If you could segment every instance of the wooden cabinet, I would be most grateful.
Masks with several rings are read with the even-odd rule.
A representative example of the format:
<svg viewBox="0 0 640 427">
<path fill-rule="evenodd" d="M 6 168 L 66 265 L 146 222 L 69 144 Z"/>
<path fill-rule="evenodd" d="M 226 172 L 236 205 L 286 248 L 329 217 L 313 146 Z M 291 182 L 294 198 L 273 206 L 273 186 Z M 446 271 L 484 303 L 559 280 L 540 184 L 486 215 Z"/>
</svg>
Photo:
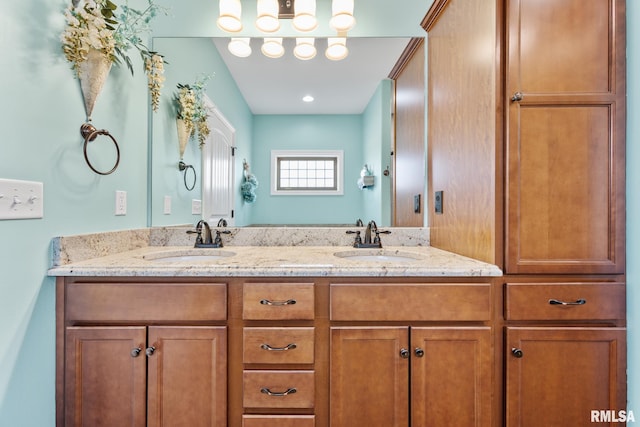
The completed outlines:
<svg viewBox="0 0 640 427">
<path fill-rule="evenodd" d="M 625 111 L 625 5 L 623 0 L 595 0 L 587 2 L 564 0 L 542 3 L 536 0 L 509 0 L 507 4 L 506 65 L 506 255 L 506 272 L 511 273 L 624 273 Z"/>
<path fill-rule="evenodd" d="M 315 422 L 314 409 L 316 405 L 315 358 L 315 329 L 312 322 L 315 318 L 315 286 L 313 282 L 247 282 L 242 283 L 242 317 L 243 321 L 242 334 L 242 405 L 243 409 L 242 422 L 245 427 L 256 425 L 288 425 L 313 426 Z M 301 327 L 298 322 L 307 322 Z M 277 320 L 277 327 L 272 323 Z"/>
<path fill-rule="evenodd" d="M 624 284 L 600 282 L 554 283 L 528 283 L 507 283 L 505 295 L 505 318 L 507 322 L 505 347 L 506 369 L 506 427 L 590 425 L 592 411 L 626 410 L 626 329 L 622 327 L 610 327 L 625 318 Z"/>
<path fill-rule="evenodd" d="M 591 411 L 626 410 L 626 332 L 624 328 L 571 327 L 508 327 L 506 341 L 508 355 L 506 361 L 506 423 L 507 427 L 568 426 L 591 426 Z"/>
<path fill-rule="evenodd" d="M 411 425 L 415 427 L 458 425 L 470 425 L 490 427 L 492 422 L 492 328 L 485 325 L 475 326 L 460 324 L 461 321 L 481 323 L 491 319 L 491 286 L 485 283 L 392 283 L 335 283 L 330 285 L 330 318 L 333 323 L 339 322 L 340 326 L 332 326 L 330 331 L 331 349 L 330 387 L 331 427 L 361 425 L 386 427 Z M 367 326 L 355 326 L 346 322 L 366 322 Z"/>
<path fill-rule="evenodd" d="M 59 294 L 64 306 L 58 313 L 58 329 L 63 334 L 58 343 L 59 382 L 62 386 L 58 396 L 58 425 L 71 427 L 120 426 L 142 427 L 179 426 L 227 427 L 227 330 L 225 325 L 202 325 L 226 318 L 226 284 L 164 283 L 91 283 L 73 282 L 59 284 Z"/>
<path fill-rule="evenodd" d="M 362 425 L 387 427 L 411 425 L 417 427 L 460 425 L 491 426 L 492 353 L 491 348 L 491 328 L 485 327 L 332 327 L 331 332 L 331 373 L 330 377 L 331 427 Z"/>
</svg>

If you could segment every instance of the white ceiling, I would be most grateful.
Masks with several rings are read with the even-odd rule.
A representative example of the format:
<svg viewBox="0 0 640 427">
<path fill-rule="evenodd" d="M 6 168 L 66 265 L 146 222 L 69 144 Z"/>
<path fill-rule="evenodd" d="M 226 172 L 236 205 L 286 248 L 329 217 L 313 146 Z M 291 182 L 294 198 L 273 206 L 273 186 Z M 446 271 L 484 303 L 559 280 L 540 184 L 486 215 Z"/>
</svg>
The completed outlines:
<svg viewBox="0 0 640 427">
<path fill-rule="evenodd" d="M 410 38 L 362 38 L 347 38 L 349 54 L 346 59 L 339 61 L 328 60 L 323 53 L 327 44 L 326 39 L 316 39 L 315 43 L 318 53 L 312 60 L 304 61 L 295 58 L 292 52 L 295 39 L 284 39 L 285 55 L 277 59 L 267 58 L 259 51 L 263 39 L 255 38 L 251 40 L 252 54 L 247 58 L 238 58 L 228 52 L 227 45 L 230 38 L 213 38 L 214 43 L 232 75 L 251 110 L 255 114 L 358 114 L 362 113 L 382 79 L 386 78 L 410 40 Z M 316 99 L 311 103 L 303 103 L 302 97 L 309 94 Z"/>
</svg>

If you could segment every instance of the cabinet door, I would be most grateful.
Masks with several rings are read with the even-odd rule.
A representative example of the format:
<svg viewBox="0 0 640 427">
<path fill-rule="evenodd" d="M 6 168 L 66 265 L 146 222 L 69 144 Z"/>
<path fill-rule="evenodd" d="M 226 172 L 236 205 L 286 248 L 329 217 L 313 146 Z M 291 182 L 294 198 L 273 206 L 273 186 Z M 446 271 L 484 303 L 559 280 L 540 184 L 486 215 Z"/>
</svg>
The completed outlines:
<svg viewBox="0 0 640 427">
<path fill-rule="evenodd" d="M 506 221 L 506 269 L 508 273 L 624 273 L 624 196 L 625 192 L 624 169 L 625 133 L 624 0 L 557 0 L 546 2 L 535 0 L 508 0 L 506 99 L 507 106 Z"/>
<path fill-rule="evenodd" d="M 409 361 L 400 355 L 402 349 L 408 350 L 408 327 L 365 327 L 361 328 L 335 327 L 331 329 L 330 403 L 331 427 L 351 427 L 356 426 L 379 427 L 408 427 L 408 397 Z"/>
<path fill-rule="evenodd" d="M 491 331 L 489 327 L 427 327 L 411 329 L 411 426 L 416 427 L 436 427 L 459 426 L 491 427 L 491 422 L 492 368 Z"/>
<path fill-rule="evenodd" d="M 514 328 L 507 328 L 506 345 L 506 413 L 507 427 L 538 427 L 591 426 L 591 412 L 600 410 L 615 411 L 626 410 L 626 336 L 624 328 Z"/>
<path fill-rule="evenodd" d="M 146 393 L 146 363 L 144 353 L 147 330 L 143 327 L 67 327 L 66 332 L 65 359 L 65 426 L 82 427 L 145 427 Z"/>
<path fill-rule="evenodd" d="M 226 327 L 149 327 L 148 346 L 154 351 L 148 351 L 148 427 L 226 427 L 226 375 L 227 365 L 226 360 L 227 348 Z"/>
</svg>

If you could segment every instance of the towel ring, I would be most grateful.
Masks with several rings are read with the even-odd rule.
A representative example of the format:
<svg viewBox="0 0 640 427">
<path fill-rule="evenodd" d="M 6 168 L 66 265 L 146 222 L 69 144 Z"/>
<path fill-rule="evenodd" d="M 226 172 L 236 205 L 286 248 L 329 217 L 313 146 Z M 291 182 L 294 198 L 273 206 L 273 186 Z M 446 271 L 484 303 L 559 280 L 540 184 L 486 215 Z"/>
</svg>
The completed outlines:
<svg viewBox="0 0 640 427">
<path fill-rule="evenodd" d="M 185 186 L 188 191 L 192 191 L 195 187 L 197 178 L 195 169 L 192 165 L 188 165 L 186 164 L 182 161 L 180 161 L 178 165 L 179 169 L 179 170 L 184 172 L 184 178 L 183 176 Z M 187 172 L 190 168 L 191 169 L 193 173 L 193 182 L 191 186 L 188 185 L 187 180 Z"/>
<path fill-rule="evenodd" d="M 114 137 L 109 133 L 106 129 L 98 130 L 90 123 L 84 123 L 81 127 L 80 132 L 84 139 L 83 149 L 85 160 L 87 164 L 92 171 L 100 175 L 108 175 L 114 172 L 117 168 L 119 164 L 120 160 L 120 152 L 118 144 Z M 89 141 L 93 141 L 100 135 L 105 135 L 109 137 L 112 141 L 114 145 L 116 150 L 117 158 L 115 164 L 112 169 L 107 172 L 103 172 L 96 169 L 91 163 L 88 157 L 87 150 L 87 146 Z"/>
</svg>

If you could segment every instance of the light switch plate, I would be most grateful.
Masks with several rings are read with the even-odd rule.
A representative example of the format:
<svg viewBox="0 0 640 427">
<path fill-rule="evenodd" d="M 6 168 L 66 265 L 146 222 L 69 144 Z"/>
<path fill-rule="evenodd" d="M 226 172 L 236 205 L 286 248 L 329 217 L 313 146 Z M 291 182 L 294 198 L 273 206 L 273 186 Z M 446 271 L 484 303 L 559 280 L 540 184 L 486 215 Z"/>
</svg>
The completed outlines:
<svg viewBox="0 0 640 427">
<path fill-rule="evenodd" d="M 43 218 L 43 183 L 39 182 L 7 179 L 0 179 L 0 220 Z"/>
</svg>

